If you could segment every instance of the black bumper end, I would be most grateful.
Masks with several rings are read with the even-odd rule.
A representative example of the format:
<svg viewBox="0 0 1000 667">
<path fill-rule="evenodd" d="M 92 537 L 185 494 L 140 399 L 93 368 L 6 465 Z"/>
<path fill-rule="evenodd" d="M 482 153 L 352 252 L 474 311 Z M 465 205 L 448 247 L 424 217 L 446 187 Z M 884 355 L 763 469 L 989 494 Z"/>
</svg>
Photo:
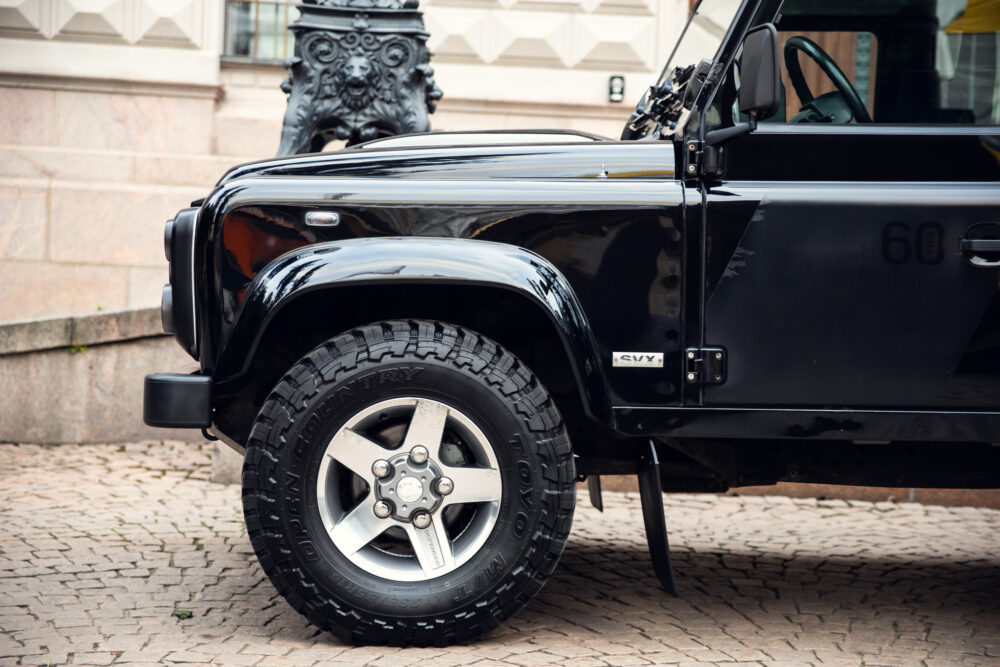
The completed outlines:
<svg viewBox="0 0 1000 667">
<path fill-rule="evenodd" d="M 159 373 L 145 376 L 143 420 L 146 425 L 154 427 L 177 428 L 208 428 L 211 424 L 211 377 L 195 374 Z"/>
</svg>

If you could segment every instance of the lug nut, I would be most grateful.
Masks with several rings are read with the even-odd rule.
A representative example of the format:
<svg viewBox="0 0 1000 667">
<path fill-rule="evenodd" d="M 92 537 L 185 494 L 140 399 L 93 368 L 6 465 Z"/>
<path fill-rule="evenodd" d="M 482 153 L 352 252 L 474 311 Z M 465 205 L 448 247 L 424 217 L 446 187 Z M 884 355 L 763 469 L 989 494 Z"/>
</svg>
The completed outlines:
<svg viewBox="0 0 1000 667">
<path fill-rule="evenodd" d="M 373 510 L 375 515 L 380 518 L 385 518 L 389 517 L 392 512 L 391 506 L 387 502 L 383 501 L 379 501 L 375 503 Z"/>
<path fill-rule="evenodd" d="M 415 464 L 422 464 L 427 461 L 429 454 L 427 448 L 421 445 L 417 445 L 410 450 L 410 460 Z"/>
<path fill-rule="evenodd" d="M 411 520 L 414 526 L 419 529 L 426 529 L 431 523 L 431 515 L 425 512 L 415 512 L 411 518 Z"/>
<path fill-rule="evenodd" d="M 391 473 L 391 467 L 388 461 L 381 459 L 375 461 L 372 466 L 372 471 L 376 478 L 385 478 Z"/>
<path fill-rule="evenodd" d="M 441 495 L 448 495 L 453 491 L 454 487 L 453 482 L 450 478 L 446 477 L 442 477 L 437 480 L 436 484 L 436 488 L 437 492 Z"/>
</svg>

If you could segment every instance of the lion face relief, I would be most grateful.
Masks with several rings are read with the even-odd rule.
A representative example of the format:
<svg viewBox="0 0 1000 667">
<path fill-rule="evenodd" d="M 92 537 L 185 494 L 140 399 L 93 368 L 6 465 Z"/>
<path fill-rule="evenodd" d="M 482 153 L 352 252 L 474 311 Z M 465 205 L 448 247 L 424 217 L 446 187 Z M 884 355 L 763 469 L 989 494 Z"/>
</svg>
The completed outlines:
<svg viewBox="0 0 1000 667">
<path fill-rule="evenodd" d="M 378 65 L 364 55 L 351 55 L 342 56 L 335 64 L 334 77 L 334 83 L 343 103 L 352 110 L 357 111 L 368 105 L 374 98 L 376 94 L 376 85 L 381 77 Z"/>
</svg>

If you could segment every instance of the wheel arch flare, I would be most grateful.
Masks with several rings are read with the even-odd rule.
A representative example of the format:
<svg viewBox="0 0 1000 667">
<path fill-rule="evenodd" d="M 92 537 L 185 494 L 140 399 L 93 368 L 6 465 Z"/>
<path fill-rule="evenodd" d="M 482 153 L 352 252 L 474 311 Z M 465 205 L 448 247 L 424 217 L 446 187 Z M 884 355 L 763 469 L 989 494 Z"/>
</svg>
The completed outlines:
<svg viewBox="0 0 1000 667">
<path fill-rule="evenodd" d="M 382 237 L 326 242 L 292 251 L 276 259 L 252 281 L 224 348 L 220 352 L 213 375 L 222 383 L 246 375 L 270 328 L 283 326 L 282 316 L 299 300 L 317 292 L 337 290 L 324 305 L 330 308 L 351 308 L 351 289 L 375 286 L 436 285 L 474 287 L 506 291 L 542 310 L 558 338 L 577 385 L 583 413 L 599 423 L 611 426 L 610 403 L 597 350 L 584 312 L 569 282 L 549 261 L 523 248 L 481 240 L 415 237 Z M 490 308 L 490 303 L 469 303 L 468 309 Z M 342 332 L 329 331 L 328 337 Z"/>
</svg>

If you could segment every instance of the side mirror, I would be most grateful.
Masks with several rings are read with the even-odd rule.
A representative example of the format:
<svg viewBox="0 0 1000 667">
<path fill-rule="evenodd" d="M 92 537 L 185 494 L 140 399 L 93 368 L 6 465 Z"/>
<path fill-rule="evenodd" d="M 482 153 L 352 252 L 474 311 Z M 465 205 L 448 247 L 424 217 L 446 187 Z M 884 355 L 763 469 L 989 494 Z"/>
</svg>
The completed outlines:
<svg viewBox="0 0 1000 667">
<path fill-rule="evenodd" d="M 758 119 L 775 115 L 781 102 L 778 63 L 779 54 L 777 32 L 773 24 L 768 23 L 753 29 L 744 38 L 740 69 L 739 110 L 749 116 L 748 122 L 708 132 L 705 136 L 705 143 L 708 147 L 720 145 L 735 138 L 752 132 L 756 129 Z M 713 173 L 717 166 L 714 161 L 706 160 L 707 173 Z"/>
<path fill-rule="evenodd" d="M 770 23 L 756 27 L 745 35 L 743 49 L 740 65 L 741 80 L 739 94 L 739 111 L 757 119 L 770 117 L 777 112 L 780 104 L 780 86 L 778 36 L 775 26 Z"/>
<path fill-rule="evenodd" d="M 748 115 L 748 121 L 728 127 L 708 131 L 704 136 L 704 146 L 700 155 L 701 163 L 700 173 L 711 176 L 721 173 L 719 146 L 733 139 L 751 133 L 756 129 L 758 120 L 772 116 L 778 111 L 781 102 L 780 87 L 778 38 L 775 26 L 769 23 L 757 27 L 746 34 L 743 42 L 740 69 L 741 79 L 738 100 L 740 111 Z M 692 174 L 698 173 L 698 168 L 690 164 L 687 171 Z"/>
</svg>

